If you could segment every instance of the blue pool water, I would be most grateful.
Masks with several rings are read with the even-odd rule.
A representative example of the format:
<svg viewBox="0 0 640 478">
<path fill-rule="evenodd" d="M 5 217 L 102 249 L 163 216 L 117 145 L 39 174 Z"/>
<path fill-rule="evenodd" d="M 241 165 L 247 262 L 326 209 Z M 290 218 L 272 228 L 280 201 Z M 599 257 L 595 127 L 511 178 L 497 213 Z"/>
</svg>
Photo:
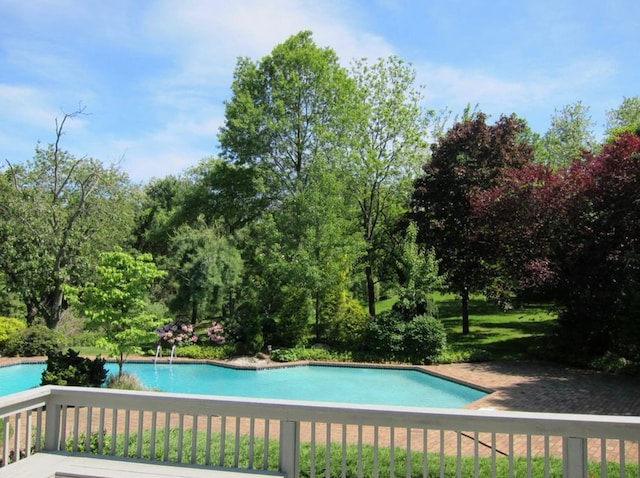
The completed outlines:
<svg viewBox="0 0 640 478">
<path fill-rule="evenodd" d="M 298 366 L 257 370 L 242 370 L 201 363 L 176 364 L 160 363 L 134 363 L 125 363 L 124 371 L 137 375 L 144 385 L 161 391 L 232 396 L 372 404 L 450 408 L 459 408 L 486 395 L 484 391 L 469 387 L 415 370 L 382 368 L 324 366 Z M 38 386 L 45 364 L 24 364 L 0 368 L 0 396 Z M 117 373 L 117 365 L 109 362 L 107 366 L 112 373 Z"/>
</svg>

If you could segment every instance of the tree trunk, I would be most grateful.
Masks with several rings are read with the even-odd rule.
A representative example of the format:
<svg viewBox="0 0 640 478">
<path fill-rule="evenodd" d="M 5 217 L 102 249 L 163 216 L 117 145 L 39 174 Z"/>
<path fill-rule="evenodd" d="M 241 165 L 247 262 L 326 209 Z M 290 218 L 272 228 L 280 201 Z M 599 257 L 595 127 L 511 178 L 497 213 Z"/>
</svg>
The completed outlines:
<svg viewBox="0 0 640 478">
<path fill-rule="evenodd" d="M 35 301 L 30 299 L 25 300 L 25 304 L 27 312 L 26 317 L 27 326 L 29 327 L 33 325 L 37 316 L 38 312 L 38 307 Z"/>
<path fill-rule="evenodd" d="M 469 293 L 468 288 L 464 287 L 461 294 L 462 304 L 462 334 L 465 335 L 469 334 Z"/>
<path fill-rule="evenodd" d="M 118 377 L 121 377 L 123 372 L 124 357 L 123 353 L 120 353 L 119 358 L 117 361 L 118 365 Z"/>
<path fill-rule="evenodd" d="M 375 316 L 375 292 L 372 266 L 369 263 L 365 268 L 367 288 L 368 306 L 370 316 L 373 317 Z"/>
<path fill-rule="evenodd" d="M 57 326 L 61 318 L 63 307 L 63 302 L 64 294 L 60 287 L 58 287 L 49 294 L 48 306 L 43 309 L 43 314 L 45 317 L 46 324 L 48 328 L 53 329 Z"/>
<path fill-rule="evenodd" d="M 316 290 L 315 297 L 315 334 L 316 342 L 320 342 L 320 293 Z"/>
<path fill-rule="evenodd" d="M 196 299 L 192 299 L 191 308 L 191 315 L 190 322 L 192 325 L 196 325 L 198 317 L 198 306 L 197 301 Z"/>
</svg>

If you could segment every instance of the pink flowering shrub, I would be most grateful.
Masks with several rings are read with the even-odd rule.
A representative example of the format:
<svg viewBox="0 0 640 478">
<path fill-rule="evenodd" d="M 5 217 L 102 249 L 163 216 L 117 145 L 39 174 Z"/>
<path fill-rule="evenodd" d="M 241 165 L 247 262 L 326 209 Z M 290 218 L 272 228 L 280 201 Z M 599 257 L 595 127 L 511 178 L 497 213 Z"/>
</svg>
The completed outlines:
<svg viewBox="0 0 640 478">
<path fill-rule="evenodd" d="M 225 343 L 224 331 L 222 326 L 220 323 L 213 321 L 212 326 L 205 329 L 205 333 L 206 333 L 210 341 L 216 344 L 220 345 Z"/>
<path fill-rule="evenodd" d="M 178 346 L 194 344 L 198 342 L 199 338 L 198 334 L 194 330 L 193 325 L 183 320 L 178 319 L 158 327 L 156 330 L 161 345 L 170 347 L 174 345 Z"/>
</svg>

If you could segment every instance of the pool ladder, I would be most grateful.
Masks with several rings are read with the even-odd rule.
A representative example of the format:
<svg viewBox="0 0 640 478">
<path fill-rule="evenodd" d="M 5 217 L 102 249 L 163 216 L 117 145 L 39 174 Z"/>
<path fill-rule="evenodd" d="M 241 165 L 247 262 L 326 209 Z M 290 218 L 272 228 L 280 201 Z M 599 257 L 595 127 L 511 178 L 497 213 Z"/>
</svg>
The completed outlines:
<svg viewBox="0 0 640 478">
<path fill-rule="evenodd" d="M 154 364 L 156 364 L 158 359 L 158 357 L 162 356 L 162 349 L 161 345 L 157 345 L 156 351 L 154 359 Z M 172 364 L 172 361 L 175 355 L 175 350 L 176 346 L 174 345 L 173 344 L 171 351 L 169 359 L 169 364 Z"/>
</svg>

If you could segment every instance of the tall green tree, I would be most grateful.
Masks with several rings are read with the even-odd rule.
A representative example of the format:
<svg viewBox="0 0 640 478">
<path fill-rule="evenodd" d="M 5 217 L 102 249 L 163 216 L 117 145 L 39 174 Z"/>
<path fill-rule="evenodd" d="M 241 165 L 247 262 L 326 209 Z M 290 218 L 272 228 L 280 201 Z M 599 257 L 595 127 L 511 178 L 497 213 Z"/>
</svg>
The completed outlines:
<svg viewBox="0 0 640 478">
<path fill-rule="evenodd" d="M 187 196 L 192 184 L 185 178 L 170 175 L 160 179 L 153 179 L 143 187 L 141 202 L 134 226 L 134 246 L 139 251 L 152 254 L 157 259 L 167 256 L 170 237 L 177 228 L 186 221 L 181 213 L 185 205 Z"/>
<path fill-rule="evenodd" d="M 300 32 L 275 47 L 270 54 L 258 62 L 243 58 L 238 62 L 232 87 L 232 97 L 226 106 L 225 121 L 219 136 L 224 158 L 234 164 L 238 171 L 252 175 L 255 194 L 254 203 L 259 204 L 262 215 L 254 216 L 251 235 L 253 242 L 244 249 L 253 284 L 259 284 L 259 309 L 269 314 L 277 314 L 284 327 L 302 337 L 309 321 L 321 302 L 320 297 L 333 272 L 330 259 L 340 252 L 340 242 L 349 242 L 338 212 L 343 210 L 343 191 L 334 189 L 336 174 L 332 166 L 354 98 L 354 85 L 332 49 L 316 47 L 310 32 Z M 319 190 L 320 183 L 328 187 L 324 192 Z M 347 212 L 344 217 L 350 220 L 354 216 Z M 284 324 L 290 318 L 297 323 Z"/>
<path fill-rule="evenodd" d="M 462 302 L 462 334 L 469 334 L 469 294 L 474 291 L 481 291 L 490 277 L 486 260 L 491 245 L 477 240 L 473 218 L 472 200 L 478 192 L 492 187 L 505 169 L 520 167 L 533 159 L 533 147 L 523 139 L 521 134 L 525 129 L 525 122 L 514 115 L 507 117 L 503 116 L 493 125 L 486 125 L 486 115 L 477 112 L 472 118 L 454 125 L 449 132 L 433 145 L 431 160 L 423 166 L 424 174 L 416 181 L 412 201 L 412 216 L 420 230 L 420 241 L 435 249 L 441 272 L 445 274 L 447 285 L 451 291 L 460 295 Z"/>
<path fill-rule="evenodd" d="M 98 252 L 129 241 L 133 221 L 137 192 L 130 186 L 127 176 L 114 167 L 105 167 L 98 161 L 87 157 L 77 158 L 63 149 L 61 143 L 66 122 L 83 111 L 64 115 L 61 121 L 56 121 L 56 141 L 46 147 L 37 146 L 33 160 L 20 165 L 8 162 L 0 181 L 0 268 L 4 272 L 9 290 L 20 296 L 25 305 L 27 322 L 31 324 L 38 318 L 43 319 L 51 329 L 57 325 L 65 306 L 63 286 L 78 283 L 84 279 Z"/>
<path fill-rule="evenodd" d="M 400 311 L 404 317 L 411 318 L 421 315 L 435 316 L 435 306 L 429 295 L 442 285 L 442 278 L 438 273 L 438 266 L 434 248 L 426 250 L 423 244 L 418 243 L 418 227 L 414 222 L 410 222 L 407 228 L 404 240 L 401 246 L 397 266 L 401 276 L 398 300 L 393 308 Z"/>
<path fill-rule="evenodd" d="M 551 119 L 551 126 L 538 143 L 536 154 L 536 160 L 554 169 L 569 165 L 573 160 L 582 157 L 583 153 L 590 150 L 596 146 L 595 135 L 593 131 L 594 123 L 591 118 L 588 107 L 579 101 L 565 106 L 560 110 L 556 110 Z"/>
<path fill-rule="evenodd" d="M 247 58 L 241 58 L 236 66 L 232 88 L 232 98 L 226 104 L 224 126 L 220 129 L 219 139 L 224 157 L 242 165 L 256 165 L 267 194 L 275 200 L 294 192 L 306 183 L 308 166 L 328 149 L 328 142 L 337 135 L 340 127 L 339 120 L 348 106 L 348 94 L 351 83 L 344 68 L 340 66 L 337 55 L 331 48 L 319 48 L 313 41 L 311 31 L 302 31 L 274 48 L 270 54 L 258 62 L 254 62 Z"/>
<path fill-rule="evenodd" d="M 185 224 L 196 225 L 203 217 L 208 224 L 219 223 L 229 234 L 235 234 L 251 224 L 260 217 L 266 208 L 271 203 L 271 199 L 266 193 L 257 166 L 236 164 L 217 158 L 206 158 L 195 167 L 189 170 L 186 175 L 190 183 L 190 187 L 186 191 L 183 202 L 177 214 L 179 221 Z"/>
<path fill-rule="evenodd" d="M 354 62 L 351 74 L 355 81 L 357 89 L 357 97 L 350 119 L 345 126 L 348 130 L 348 151 L 344 156 L 342 167 L 349 197 L 357 206 L 360 229 L 367 246 L 365 261 L 365 275 L 369 315 L 375 315 L 375 285 L 382 254 L 389 249 L 391 231 L 409 205 L 411 184 L 419 174 L 419 169 L 428 151 L 427 141 L 429 120 L 434 114 L 421 108 L 422 95 L 415 83 L 415 70 L 396 56 L 371 63 L 364 60 Z"/>
<path fill-rule="evenodd" d="M 199 320 L 220 315 L 223 311 L 223 304 L 229 313 L 233 308 L 236 289 L 240 283 L 243 265 L 240 253 L 219 227 L 207 225 L 203 220 L 195 227 L 185 224 L 179 228 L 171 239 L 168 263 L 171 282 L 175 284 L 176 293 L 171 302 L 170 307 L 175 314 L 189 317 L 192 324 L 197 324 Z"/>
<path fill-rule="evenodd" d="M 295 289 L 298 296 L 310 304 L 307 320 L 314 320 L 316 339 L 322 338 L 326 328 L 323 311 L 329 296 L 336 290 L 349 289 L 353 269 L 364 251 L 365 244 L 355 222 L 353 209 L 344 198 L 344 185 L 326 165 L 319 162 L 311 166 L 314 173 L 310 175 L 307 187 L 286 199 L 277 214 L 268 214 L 261 226 L 263 243 L 258 252 L 259 266 L 269 279 L 270 288 L 280 289 L 286 295 Z M 299 321 L 307 323 L 301 315 Z"/>
<path fill-rule="evenodd" d="M 87 318 L 86 328 L 97 331 L 102 335 L 96 345 L 106 348 L 111 356 L 116 356 L 120 375 L 125 361 L 130 353 L 140 353 L 142 345 L 152 342 L 157 338 L 155 328 L 163 322 L 163 318 L 154 316 L 149 311 L 150 307 L 149 292 L 154 281 L 164 276 L 165 272 L 158 269 L 154 263 L 150 254 L 132 255 L 120 249 L 116 249 L 110 252 L 105 252 L 100 255 L 100 262 L 96 269 L 95 279 L 81 286 L 66 288 L 76 309 Z"/>
<path fill-rule="evenodd" d="M 626 97 L 618 108 L 607 111 L 607 128 L 606 132 L 609 137 L 614 138 L 625 132 L 631 132 L 637 134 L 640 129 L 640 96 Z"/>
</svg>

